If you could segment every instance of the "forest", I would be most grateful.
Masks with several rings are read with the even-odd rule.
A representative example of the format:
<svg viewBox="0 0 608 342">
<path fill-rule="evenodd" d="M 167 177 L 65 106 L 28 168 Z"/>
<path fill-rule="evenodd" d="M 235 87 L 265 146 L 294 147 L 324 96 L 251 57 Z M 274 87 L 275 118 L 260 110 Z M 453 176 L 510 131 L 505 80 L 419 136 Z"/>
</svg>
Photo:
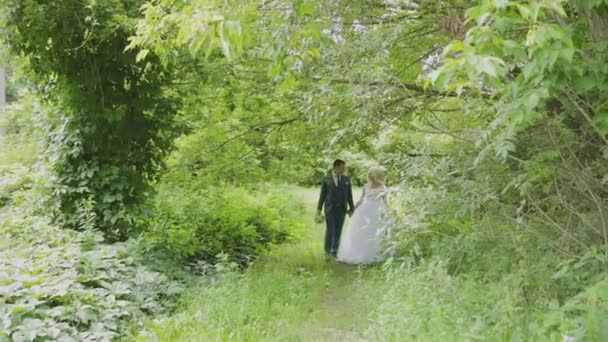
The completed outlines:
<svg viewBox="0 0 608 342">
<path fill-rule="evenodd" d="M 0 61 L 6 65 L 6 106 L 0 109 L 0 341 L 608 341 L 608 0 L 63 0 L 0 0 Z M 357 197 L 371 167 L 383 167 L 389 188 L 387 202 L 394 225 L 383 243 L 386 260 L 378 265 L 353 266 L 326 259 L 322 249 L 325 226 L 314 221 L 320 181 L 337 157 L 344 160 Z"/>
</svg>

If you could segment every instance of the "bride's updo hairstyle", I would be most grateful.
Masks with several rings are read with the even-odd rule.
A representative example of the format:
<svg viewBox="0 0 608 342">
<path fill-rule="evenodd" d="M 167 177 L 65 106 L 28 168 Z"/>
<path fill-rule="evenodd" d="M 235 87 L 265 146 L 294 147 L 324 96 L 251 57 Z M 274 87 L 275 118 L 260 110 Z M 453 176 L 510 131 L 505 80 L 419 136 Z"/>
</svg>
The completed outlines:
<svg viewBox="0 0 608 342">
<path fill-rule="evenodd" d="M 368 170 L 368 179 L 373 182 L 377 184 L 383 184 L 385 179 L 385 173 L 383 169 L 379 167 L 373 167 Z"/>
</svg>

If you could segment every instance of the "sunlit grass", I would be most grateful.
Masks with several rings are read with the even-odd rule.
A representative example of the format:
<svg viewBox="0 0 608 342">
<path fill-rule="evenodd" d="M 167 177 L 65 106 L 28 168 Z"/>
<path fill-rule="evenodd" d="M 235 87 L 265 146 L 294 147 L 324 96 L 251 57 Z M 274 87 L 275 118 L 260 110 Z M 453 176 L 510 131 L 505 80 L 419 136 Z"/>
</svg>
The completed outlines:
<svg viewBox="0 0 608 342">
<path fill-rule="evenodd" d="M 138 337 L 139 342 L 157 338 L 162 341 L 299 341 L 332 340 L 336 338 L 354 338 L 363 330 L 364 325 L 354 325 L 366 316 L 364 307 L 371 301 L 363 295 L 357 300 L 351 298 L 357 285 L 362 283 L 370 271 L 342 264 L 326 259 L 323 253 L 323 243 L 324 225 L 312 223 L 317 194 L 315 189 L 295 189 L 294 193 L 308 204 L 305 220 L 309 220 L 310 228 L 299 241 L 274 248 L 243 273 L 229 272 L 215 283 L 203 282 L 182 299 L 182 311 L 176 315 L 147 325 L 148 332 Z"/>
<path fill-rule="evenodd" d="M 550 312 L 545 317 L 541 310 L 546 310 L 542 300 L 536 302 L 537 308 L 526 301 L 523 295 L 528 277 L 525 272 L 515 273 L 501 281 L 487 282 L 463 275 L 458 276 L 450 275 L 444 261 L 434 260 L 409 269 L 397 267 L 357 267 L 345 265 L 326 259 L 322 250 L 324 225 L 311 223 L 317 194 L 316 190 L 298 189 L 292 191 L 308 204 L 302 222 L 309 222 L 300 240 L 274 248 L 244 272 L 229 272 L 217 281 L 203 281 L 183 298 L 178 314 L 146 324 L 146 331 L 137 337 L 138 341 L 388 341 L 510 341 L 514 340 L 557 341 L 574 325 L 565 319 L 554 321 Z"/>
</svg>

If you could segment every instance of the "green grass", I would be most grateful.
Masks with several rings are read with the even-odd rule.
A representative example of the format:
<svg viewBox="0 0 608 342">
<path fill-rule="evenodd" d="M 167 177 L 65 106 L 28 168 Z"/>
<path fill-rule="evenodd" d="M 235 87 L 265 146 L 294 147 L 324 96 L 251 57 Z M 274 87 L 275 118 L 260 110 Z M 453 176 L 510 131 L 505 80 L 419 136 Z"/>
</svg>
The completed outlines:
<svg viewBox="0 0 608 342">
<path fill-rule="evenodd" d="M 317 341 L 358 340 L 365 327 L 365 321 L 374 301 L 373 297 L 360 295 L 366 283 L 379 270 L 371 268 L 360 268 L 342 264 L 326 259 L 323 253 L 323 242 L 324 226 L 312 223 L 317 191 L 302 189 L 296 191 L 299 198 L 305 201 L 310 209 L 302 219 L 310 221 L 310 228 L 298 242 L 280 246 L 270 251 L 244 272 L 229 272 L 217 281 L 206 281 L 190 291 L 182 300 L 182 309 L 177 315 L 147 324 L 148 334 L 144 333 L 137 340 L 144 341 L 152 339 L 150 332 L 162 341 Z"/>
<path fill-rule="evenodd" d="M 455 275 L 449 274 L 445 259 L 435 258 L 412 268 L 388 267 L 357 267 L 345 265 L 325 258 L 322 249 L 324 225 L 312 223 L 317 191 L 300 189 L 295 190 L 297 197 L 306 202 L 309 209 L 302 219 L 308 228 L 297 242 L 275 247 L 244 272 L 230 271 L 217 280 L 203 280 L 182 299 L 181 308 L 175 315 L 146 323 L 146 330 L 137 337 L 138 341 L 383 341 L 560 341 L 564 335 L 579 330 L 578 336 L 589 335 L 588 331 L 600 330 L 606 302 L 598 299 L 604 310 L 585 318 L 571 313 L 590 311 L 583 306 L 550 306 L 551 298 L 530 299 L 530 290 L 536 287 L 526 269 L 515 270 L 491 282 L 473 272 Z M 593 291 L 605 291 L 606 283 Z M 596 341 L 602 339 L 588 338 L 579 341 Z"/>
</svg>

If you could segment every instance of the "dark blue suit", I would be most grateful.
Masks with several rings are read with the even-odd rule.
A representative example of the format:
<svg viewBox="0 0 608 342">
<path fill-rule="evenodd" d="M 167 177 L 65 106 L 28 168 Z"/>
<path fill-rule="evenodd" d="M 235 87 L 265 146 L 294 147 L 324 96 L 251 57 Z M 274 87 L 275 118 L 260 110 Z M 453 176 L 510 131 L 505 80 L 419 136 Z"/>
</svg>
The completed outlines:
<svg viewBox="0 0 608 342">
<path fill-rule="evenodd" d="M 333 174 L 323 178 L 321 182 L 321 191 L 318 203 L 317 210 L 320 211 L 325 207 L 326 226 L 325 243 L 324 249 L 327 254 L 335 256 L 339 246 L 340 238 L 347 210 L 354 210 L 351 182 L 348 176 L 341 175 L 338 186 L 334 183 Z"/>
</svg>

